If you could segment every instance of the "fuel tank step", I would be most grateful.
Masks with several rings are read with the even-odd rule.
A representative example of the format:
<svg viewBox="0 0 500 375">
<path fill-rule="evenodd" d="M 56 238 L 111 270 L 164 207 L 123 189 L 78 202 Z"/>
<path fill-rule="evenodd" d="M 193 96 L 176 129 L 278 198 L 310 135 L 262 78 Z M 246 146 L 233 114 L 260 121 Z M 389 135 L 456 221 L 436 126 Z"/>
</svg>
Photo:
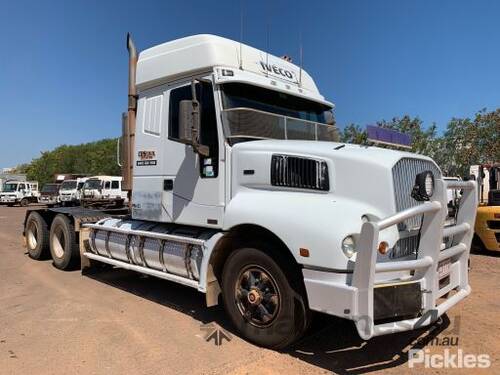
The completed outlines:
<svg viewBox="0 0 500 375">
<path fill-rule="evenodd" d="M 179 276 L 193 280 L 199 280 L 200 269 L 204 251 L 204 243 L 218 231 L 210 229 L 194 227 L 180 226 L 175 224 L 155 223 L 144 221 L 109 218 L 100 221 L 95 224 L 86 224 L 85 226 L 91 229 L 89 238 L 91 254 L 94 254 L 105 259 L 111 259 L 120 263 L 133 265 L 141 268 Z"/>
</svg>

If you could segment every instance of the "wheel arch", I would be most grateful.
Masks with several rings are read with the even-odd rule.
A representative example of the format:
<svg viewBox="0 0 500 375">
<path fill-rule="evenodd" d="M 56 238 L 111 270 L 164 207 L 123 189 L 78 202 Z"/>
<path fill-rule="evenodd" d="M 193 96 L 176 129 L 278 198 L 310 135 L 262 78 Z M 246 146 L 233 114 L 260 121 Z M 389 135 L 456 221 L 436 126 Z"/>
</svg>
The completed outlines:
<svg viewBox="0 0 500 375">
<path fill-rule="evenodd" d="M 220 282 L 222 275 L 222 271 L 227 259 L 232 252 L 244 246 L 254 245 L 258 242 L 262 242 L 272 244 L 260 249 L 272 257 L 279 263 L 286 262 L 282 265 L 282 269 L 287 273 L 292 273 L 292 277 L 303 281 L 301 277 L 302 273 L 302 266 L 296 260 L 291 251 L 282 239 L 270 230 L 260 225 L 248 223 L 235 225 L 225 232 L 217 241 L 208 255 L 206 274 L 206 291 L 207 305 L 212 306 L 217 305 L 220 292 Z"/>
</svg>

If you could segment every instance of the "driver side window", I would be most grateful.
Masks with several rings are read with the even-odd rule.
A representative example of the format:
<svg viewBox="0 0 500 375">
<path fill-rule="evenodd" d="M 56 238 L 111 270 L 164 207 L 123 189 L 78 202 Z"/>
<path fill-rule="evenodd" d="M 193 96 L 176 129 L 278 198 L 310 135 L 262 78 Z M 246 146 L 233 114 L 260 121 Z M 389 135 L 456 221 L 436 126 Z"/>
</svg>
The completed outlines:
<svg viewBox="0 0 500 375">
<path fill-rule="evenodd" d="M 210 153 L 208 157 L 204 157 L 200 155 L 200 176 L 203 178 L 216 178 L 218 175 L 218 140 L 216 114 L 212 84 L 208 82 L 198 82 L 196 85 L 196 95 L 197 99 L 200 103 L 201 117 L 200 143 L 209 147 Z M 170 90 L 169 109 L 169 120 L 168 124 L 169 132 L 169 139 L 175 141 L 179 141 L 179 104 L 181 100 L 192 100 L 191 85 L 187 85 Z"/>
</svg>

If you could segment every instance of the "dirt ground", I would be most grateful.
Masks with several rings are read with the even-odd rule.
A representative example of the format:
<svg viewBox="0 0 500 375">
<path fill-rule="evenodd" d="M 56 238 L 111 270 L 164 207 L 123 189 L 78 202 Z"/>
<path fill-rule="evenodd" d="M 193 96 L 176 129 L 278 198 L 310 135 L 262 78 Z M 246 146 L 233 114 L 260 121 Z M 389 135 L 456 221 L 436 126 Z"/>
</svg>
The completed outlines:
<svg viewBox="0 0 500 375">
<path fill-rule="evenodd" d="M 319 374 L 332 373 L 345 374 L 366 373 L 403 374 L 414 370 L 426 374 L 467 374 L 471 373 L 500 374 L 500 256 L 493 254 L 471 255 L 471 278 L 472 295 L 449 311 L 440 324 L 420 330 L 375 338 L 367 342 L 361 340 L 351 322 L 319 314 L 306 337 L 287 351 L 279 352 L 259 348 L 240 339 L 225 317 L 221 307 L 205 308 L 203 295 L 190 288 L 125 271 L 113 269 L 82 276 L 80 271 L 64 272 L 55 269 L 49 261 L 34 261 L 29 259 L 21 243 L 22 222 L 25 209 L 0 207 L 0 374 L 221 374 Z M 487 369 L 467 369 L 425 368 L 423 364 L 416 364 L 413 369 L 409 369 L 408 350 L 422 348 L 428 354 L 458 353 L 489 356 L 491 366 Z M 208 323 L 215 323 L 230 335 L 230 341 L 222 340 L 220 345 L 215 345 L 215 340 L 205 341 Z"/>
</svg>

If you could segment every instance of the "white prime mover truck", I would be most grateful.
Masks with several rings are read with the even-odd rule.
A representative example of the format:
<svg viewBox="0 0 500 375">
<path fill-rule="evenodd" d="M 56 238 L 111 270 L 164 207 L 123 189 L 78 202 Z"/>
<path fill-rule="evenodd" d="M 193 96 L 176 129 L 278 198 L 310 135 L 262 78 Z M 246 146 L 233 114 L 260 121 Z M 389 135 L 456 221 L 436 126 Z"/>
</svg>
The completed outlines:
<svg viewBox="0 0 500 375">
<path fill-rule="evenodd" d="M 50 253 L 57 268 L 66 269 L 80 263 L 83 269 L 102 263 L 176 282 L 204 293 L 208 307 L 222 301 L 227 313 L 243 337 L 264 347 L 283 348 L 299 338 L 307 328 L 313 310 L 355 321 L 357 330 L 362 339 L 427 326 L 470 293 L 467 264 L 477 203 L 475 182 L 445 181 L 438 166 L 430 158 L 410 153 L 334 142 L 336 131 L 328 122 L 333 105 L 320 94 L 312 78 L 301 67 L 241 43 L 210 35 L 195 35 L 155 46 L 138 54 L 130 38 L 126 39 L 129 52 L 129 90 L 128 113 L 123 116 L 122 154 L 123 188 L 130 193 L 130 211 L 122 215 L 78 208 L 35 209 L 27 212 L 24 233 L 29 255 L 36 260 Z M 447 219 L 447 189 L 462 189 L 459 209 L 450 224 Z"/>
</svg>

